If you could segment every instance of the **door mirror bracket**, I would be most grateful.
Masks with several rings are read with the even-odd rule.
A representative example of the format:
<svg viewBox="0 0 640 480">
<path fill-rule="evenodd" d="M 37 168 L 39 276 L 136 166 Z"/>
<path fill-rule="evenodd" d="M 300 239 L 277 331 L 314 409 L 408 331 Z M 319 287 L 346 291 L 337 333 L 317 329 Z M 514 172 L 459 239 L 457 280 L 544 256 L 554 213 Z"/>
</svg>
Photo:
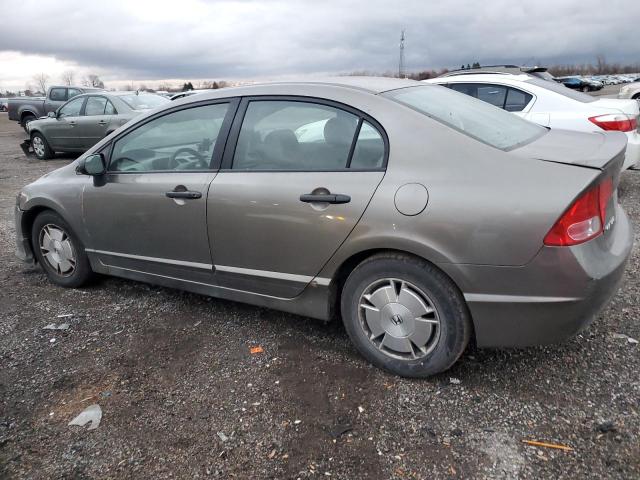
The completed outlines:
<svg viewBox="0 0 640 480">
<path fill-rule="evenodd" d="M 104 175 L 106 172 L 106 165 L 104 157 L 102 153 L 96 153 L 98 154 L 93 154 L 86 157 L 79 162 L 76 168 L 76 173 L 82 175 L 88 175 L 96 177 Z"/>
</svg>

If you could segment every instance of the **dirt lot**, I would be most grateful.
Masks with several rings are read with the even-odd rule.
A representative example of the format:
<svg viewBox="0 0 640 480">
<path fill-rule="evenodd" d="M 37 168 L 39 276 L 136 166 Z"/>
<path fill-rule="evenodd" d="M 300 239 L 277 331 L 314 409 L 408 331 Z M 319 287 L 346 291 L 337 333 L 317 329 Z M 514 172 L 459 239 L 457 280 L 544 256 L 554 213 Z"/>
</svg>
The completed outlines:
<svg viewBox="0 0 640 480">
<path fill-rule="evenodd" d="M 282 313 L 107 277 L 84 290 L 65 290 L 50 285 L 38 268 L 27 267 L 14 258 L 13 206 L 19 187 L 72 160 L 68 157 L 45 162 L 25 157 L 19 146 L 24 134 L 0 113 L 0 459 L 0 478 L 52 479 L 57 478 L 409 478 L 640 478 L 640 346 L 613 335 L 619 332 L 640 340 L 639 253 L 637 242 L 622 289 L 589 329 L 564 345 L 515 351 L 469 350 L 449 373 L 422 382 L 399 379 L 373 368 L 355 353 L 340 325 L 328 325 Z M 640 171 L 625 173 L 620 189 L 621 201 L 636 224 L 640 223 Z M 100 405 L 104 414 L 98 429 L 90 431 L 66 425 L 75 415 L 94 402 Z M 572 452 L 524 445 L 525 438 L 570 445 Z M 70 322 L 67 331 L 42 330 L 46 324 Z M 249 348 L 260 345 L 264 353 L 251 354 Z"/>
</svg>

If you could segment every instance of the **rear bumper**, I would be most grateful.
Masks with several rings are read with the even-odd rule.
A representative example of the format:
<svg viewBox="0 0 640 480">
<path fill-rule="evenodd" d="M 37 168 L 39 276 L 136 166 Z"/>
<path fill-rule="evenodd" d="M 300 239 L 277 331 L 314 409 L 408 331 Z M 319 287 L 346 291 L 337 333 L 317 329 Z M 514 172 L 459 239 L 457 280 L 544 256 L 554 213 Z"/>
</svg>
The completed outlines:
<svg viewBox="0 0 640 480">
<path fill-rule="evenodd" d="M 473 319 L 478 347 L 520 347 L 556 343 L 571 337 L 587 325 L 600 312 L 617 290 L 633 245 L 633 233 L 631 225 L 624 211 L 618 206 L 615 227 L 606 239 L 602 236 L 575 247 L 543 247 L 534 260 L 523 267 L 467 266 L 443 267 L 462 288 Z"/>
<path fill-rule="evenodd" d="M 623 171 L 629 168 L 640 168 L 640 134 L 637 130 L 633 132 L 628 132 L 627 135 L 628 140 L 627 147 L 625 155 L 625 160 L 623 166 Z"/>
<path fill-rule="evenodd" d="M 24 212 L 16 205 L 15 207 L 14 214 L 16 238 L 16 256 L 21 260 L 29 264 L 35 264 L 35 259 L 32 250 L 29 238 L 22 229 Z"/>
</svg>

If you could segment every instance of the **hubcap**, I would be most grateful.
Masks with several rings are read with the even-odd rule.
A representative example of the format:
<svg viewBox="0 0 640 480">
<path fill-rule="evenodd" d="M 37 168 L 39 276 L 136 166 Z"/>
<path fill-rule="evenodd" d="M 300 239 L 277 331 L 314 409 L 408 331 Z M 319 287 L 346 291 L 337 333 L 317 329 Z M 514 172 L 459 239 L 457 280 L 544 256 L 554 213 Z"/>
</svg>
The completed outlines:
<svg viewBox="0 0 640 480">
<path fill-rule="evenodd" d="M 48 224 L 41 229 L 39 237 L 39 244 L 41 252 L 45 260 L 52 269 L 60 276 L 70 276 L 75 271 L 76 261 L 72 244 L 70 239 L 66 232 L 59 227 L 54 225 Z"/>
<path fill-rule="evenodd" d="M 440 319 L 434 304 L 427 294 L 409 282 L 393 278 L 385 278 L 377 281 L 369 285 L 363 292 L 359 301 L 359 317 L 360 325 L 372 344 L 381 351 L 392 357 L 405 360 L 414 360 L 428 355 L 436 346 L 440 337 Z"/>
<path fill-rule="evenodd" d="M 43 156 L 45 148 L 44 149 L 44 144 L 41 138 L 37 136 L 36 135 L 33 139 L 32 143 L 34 151 L 35 152 L 37 156 Z"/>
</svg>

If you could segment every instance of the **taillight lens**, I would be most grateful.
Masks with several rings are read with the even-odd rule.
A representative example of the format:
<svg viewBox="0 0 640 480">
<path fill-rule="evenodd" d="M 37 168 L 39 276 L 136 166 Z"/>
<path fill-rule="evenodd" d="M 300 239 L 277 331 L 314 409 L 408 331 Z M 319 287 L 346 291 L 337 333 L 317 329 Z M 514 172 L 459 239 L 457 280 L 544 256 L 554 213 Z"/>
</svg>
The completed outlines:
<svg viewBox="0 0 640 480">
<path fill-rule="evenodd" d="M 569 246 L 583 243 L 594 238 L 602 233 L 606 220 L 606 209 L 613 193 L 613 179 L 609 177 L 582 194 L 558 220 L 545 237 L 544 244 L 550 246 Z"/>
<path fill-rule="evenodd" d="M 589 121 L 606 131 L 619 131 L 626 132 L 635 130 L 637 127 L 637 118 L 628 116 L 623 114 L 607 114 L 605 115 L 589 117 Z"/>
</svg>

